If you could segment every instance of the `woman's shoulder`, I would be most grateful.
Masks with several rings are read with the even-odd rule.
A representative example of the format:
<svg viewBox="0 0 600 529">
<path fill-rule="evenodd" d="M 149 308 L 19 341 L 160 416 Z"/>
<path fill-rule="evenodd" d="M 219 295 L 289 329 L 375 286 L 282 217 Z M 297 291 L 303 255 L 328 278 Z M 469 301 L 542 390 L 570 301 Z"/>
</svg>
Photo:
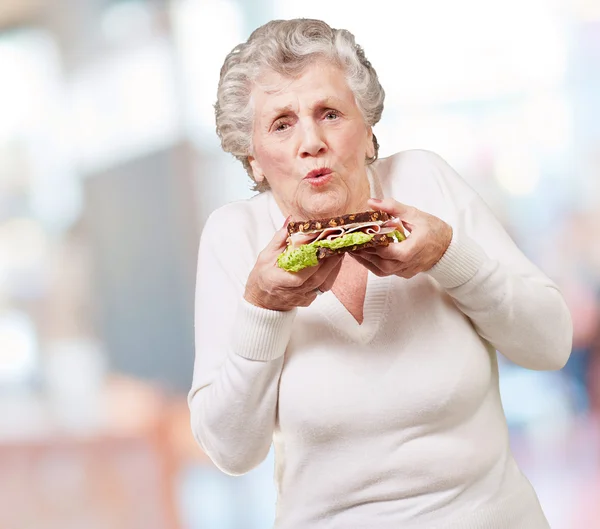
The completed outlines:
<svg viewBox="0 0 600 529">
<path fill-rule="evenodd" d="M 211 212 L 206 221 L 204 227 L 203 231 L 217 231 L 221 232 L 224 229 L 243 229 L 245 226 L 252 225 L 257 229 L 268 218 L 269 212 L 269 207 L 267 193 L 261 193 L 250 198 L 230 202 L 220 206 Z"/>
<path fill-rule="evenodd" d="M 215 209 L 207 218 L 202 229 L 202 238 L 218 244 L 224 251 L 234 251 L 238 255 L 247 254 L 250 259 L 264 246 L 264 241 L 270 240 L 274 232 L 269 210 L 270 206 L 268 192 L 264 192 L 247 199 L 230 202 Z"/>
<path fill-rule="evenodd" d="M 385 194 L 392 196 L 398 200 L 413 205 L 418 208 L 433 213 L 437 210 L 461 209 L 470 202 L 475 193 L 471 187 L 443 157 L 432 151 L 421 149 L 412 149 L 398 152 L 375 162 L 375 168 Z"/>
<path fill-rule="evenodd" d="M 377 160 L 375 164 L 379 173 L 383 173 L 388 179 L 392 179 L 407 178 L 414 179 L 415 174 L 420 175 L 425 175 L 429 174 L 433 176 L 433 172 L 440 172 L 442 176 L 451 168 L 446 160 L 436 153 L 432 151 L 423 149 L 411 149 L 397 152 L 387 157 Z"/>
</svg>

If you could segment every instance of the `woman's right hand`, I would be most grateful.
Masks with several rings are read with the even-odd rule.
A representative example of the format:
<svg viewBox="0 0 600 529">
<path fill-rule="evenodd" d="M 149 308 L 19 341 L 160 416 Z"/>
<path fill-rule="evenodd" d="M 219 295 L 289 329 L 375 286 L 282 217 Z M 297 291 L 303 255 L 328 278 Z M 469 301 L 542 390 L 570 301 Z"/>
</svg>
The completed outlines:
<svg viewBox="0 0 600 529">
<path fill-rule="evenodd" d="M 296 273 L 288 272 L 278 267 L 276 258 L 285 250 L 288 235 L 286 226 L 276 233 L 265 249 L 260 253 L 247 281 L 244 297 L 249 303 L 262 308 L 280 311 L 287 311 L 297 307 L 307 307 L 316 299 L 319 290 L 323 292 L 331 289 L 341 267 L 343 255 L 336 255 L 320 261 L 318 265 L 306 268 Z"/>
</svg>

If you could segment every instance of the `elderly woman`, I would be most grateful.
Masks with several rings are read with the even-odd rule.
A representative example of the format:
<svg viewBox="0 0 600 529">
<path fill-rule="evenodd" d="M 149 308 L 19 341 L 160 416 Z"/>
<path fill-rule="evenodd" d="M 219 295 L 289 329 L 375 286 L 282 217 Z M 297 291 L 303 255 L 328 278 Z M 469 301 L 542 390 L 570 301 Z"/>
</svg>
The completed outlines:
<svg viewBox="0 0 600 529">
<path fill-rule="evenodd" d="M 496 350 L 526 369 L 560 370 L 570 354 L 573 323 L 558 288 L 521 253 L 477 194 L 441 157 L 427 151 L 406 151 L 378 161 L 378 145 L 372 129 L 382 114 L 384 94 L 374 69 L 349 31 L 333 29 L 320 20 L 269 21 L 229 54 L 222 67 L 216 107 L 217 131 L 224 149 L 239 158 L 255 183 L 256 197 L 219 208 L 208 219 L 200 241 L 196 302 L 196 361 L 189 401 L 194 436 L 218 468 L 231 475 L 245 474 L 264 460 L 274 442 L 278 499 L 276 529 L 371 528 L 543 529 L 549 527 L 535 493 L 511 456 L 506 420 L 500 399 Z M 277 256 L 286 248 L 287 221 L 330 217 L 371 209 L 384 211 L 401 220 L 410 235 L 405 241 L 326 259 L 295 274 L 277 267 Z"/>
</svg>

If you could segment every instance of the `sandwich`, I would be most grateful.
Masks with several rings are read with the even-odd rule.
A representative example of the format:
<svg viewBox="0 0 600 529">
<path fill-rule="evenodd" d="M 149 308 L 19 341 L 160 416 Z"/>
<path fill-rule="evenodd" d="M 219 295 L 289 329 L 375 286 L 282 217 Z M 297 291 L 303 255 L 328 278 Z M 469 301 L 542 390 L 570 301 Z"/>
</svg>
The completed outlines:
<svg viewBox="0 0 600 529">
<path fill-rule="evenodd" d="M 290 222 L 287 227 L 288 232 L 287 247 L 284 252 L 279 255 L 277 262 L 279 267 L 290 272 L 297 272 L 305 268 L 316 265 L 322 260 L 333 255 L 346 252 L 352 252 L 371 247 L 384 246 L 402 241 L 406 238 L 399 221 L 383 211 L 367 211 L 324 219 Z"/>
</svg>

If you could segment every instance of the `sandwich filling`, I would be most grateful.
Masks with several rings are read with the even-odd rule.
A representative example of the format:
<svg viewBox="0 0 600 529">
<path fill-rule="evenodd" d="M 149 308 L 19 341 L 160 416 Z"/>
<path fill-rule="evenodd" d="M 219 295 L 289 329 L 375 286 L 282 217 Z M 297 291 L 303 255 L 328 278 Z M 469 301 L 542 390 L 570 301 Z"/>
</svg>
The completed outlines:
<svg viewBox="0 0 600 529">
<path fill-rule="evenodd" d="M 355 249 L 369 242 L 376 236 L 387 236 L 391 241 L 396 242 L 404 240 L 405 236 L 396 225 L 389 225 L 391 221 L 375 221 L 360 223 L 350 224 L 306 232 L 298 232 L 290 234 L 288 238 L 288 247 L 278 258 L 277 262 L 279 267 L 291 272 L 297 272 L 307 267 L 318 265 L 319 259 L 319 248 L 327 248 L 331 250 Z"/>
</svg>

